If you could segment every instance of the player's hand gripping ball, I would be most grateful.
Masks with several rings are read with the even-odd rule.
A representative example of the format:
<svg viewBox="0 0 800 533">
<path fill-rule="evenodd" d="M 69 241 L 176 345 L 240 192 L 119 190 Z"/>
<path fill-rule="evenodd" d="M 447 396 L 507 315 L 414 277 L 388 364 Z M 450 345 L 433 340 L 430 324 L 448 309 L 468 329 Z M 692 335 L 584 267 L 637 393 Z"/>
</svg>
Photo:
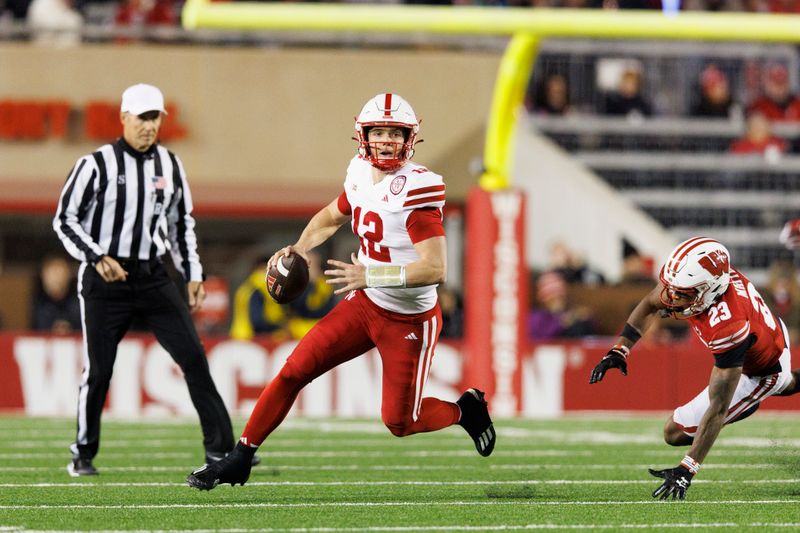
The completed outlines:
<svg viewBox="0 0 800 533">
<path fill-rule="evenodd" d="M 281 256 L 273 267 L 268 270 L 266 277 L 268 291 L 271 297 L 279 304 L 285 304 L 292 301 L 302 294 L 309 282 L 309 270 L 307 262 L 303 257 L 296 253 L 292 253 L 288 256 Z"/>
</svg>

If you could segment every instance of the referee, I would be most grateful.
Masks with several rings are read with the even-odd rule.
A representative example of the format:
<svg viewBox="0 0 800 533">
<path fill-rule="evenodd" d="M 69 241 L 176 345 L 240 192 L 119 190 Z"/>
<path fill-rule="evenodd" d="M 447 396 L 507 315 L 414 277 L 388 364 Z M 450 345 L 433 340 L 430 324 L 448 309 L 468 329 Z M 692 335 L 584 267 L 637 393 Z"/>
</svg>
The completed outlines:
<svg viewBox="0 0 800 533">
<path fill-rule="evenodd" d="M 78 285 L 84 340 L 82 377 L 79 391 L 76 441 L 71 445 L 72 459 L 66 469 L 72 477 L 98 474 L 92 462 L 99 449 L 101 413 L 106 399 L 118 345 L 135 318 L 148 326 L 183 371 L 192 401 L 200 418 L 207 463 L 221 458 L 234 447 L 231 420 L 210 374 L 203 348 L 189 313 L 201 307 L 205 297 L 202 269 L 197 251 L 191 196 L 183 166 L 177 156 L 156 142 L 165 109 L 162 92 L 152 85 L 137 84 L 123 92 L 121 107 L 122 138 L 80 158 L 69 174 L 61 194 L 53 226 L 67 251 L 81 262 Z M 187 282 L 188 305 L 165 269 L 161 259 L 169 249 L 174 263 Z"/>
</svg>

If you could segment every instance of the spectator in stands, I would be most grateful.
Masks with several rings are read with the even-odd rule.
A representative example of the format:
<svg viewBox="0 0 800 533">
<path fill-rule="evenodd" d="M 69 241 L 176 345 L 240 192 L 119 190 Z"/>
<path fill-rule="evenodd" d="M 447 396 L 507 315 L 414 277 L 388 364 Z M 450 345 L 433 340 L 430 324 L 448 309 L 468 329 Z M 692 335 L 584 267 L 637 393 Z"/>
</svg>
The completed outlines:
<svg viewBox="0 0 800 533">
<path fill-rule="evenodd" d="M 605 277 L 600 273 L 590 268 L 583 257 L 573 251 L 564 242 L 558 241 L 551 245 L 550 250 L 550 270 L 557 272 L 568 284 L 577 283 L 589 285 L 597 285 L 605 283 Z"/>
<path fill-rule="evenodd" d="M 766 66 L 763 77 L 763 94 L 749 105 L 747 114 L 759 113 L 771 121 L 800 121 L 800 99 L 791 92 L 788 70 L 785 66 L 776 63 Z"/>
<path fill-rule="evenodd" d="M 529 313 L 527 322 L 529 338 L 535 340 L 559 338 L 575 338 L 595 334 L 596 328 L 589 309 L 584 307 L 575 307 L 568 301 L 567 285 L 562 276 L 556 272 L 546 272 L 540 276 L 536 283 L 536 298 L 538 303 Z"/>
<path fill-rule="evenodd" d="M 231 338 L 239 340 L 250 340 L 256 335 L 271 335 L 278 340 L 285 340 L 289 338 L 288 328 L 288 317 L 283 307 L 272 299 L 268 294 L 265 279 L 268 257 L 258 259 L 253 265 L 250 275 L 237 289 L 234 296 L 233 314 L 230 332 Z"/>
<path fill-rule="evenodd" d="M 639 252 L 627 239 L 623 239 L 623 257 L 621 283 L 626 284 L 633 284 L 646 283 L 650 285 L 654 282 L 652 267 L 652 259 L 643 257 Z"/>
<path fill-rule="evenodd" d="M 52 255 L 45 258 L 41 264 L 39 284 L 35 291 L 32 309 L 32 329 L 39 331 L 46 331 L 56 333 L 80 332 L 82 327 L 75 272 L 69 262 L 61 256 Z"/>
<path fill-rule="evenodd" d="M 10 16 L 12 19 L 19 20 L 24 20 L 26 19 L 31 0 L 7 0 L 3 1 L 0 1 L 0 20 L 6 16 Z"/>
<path fill-rule="evenodd" d="M 797 0 L 766 0 L 767 8 L 770 12 L 775 13 L 800 13 L 800 2 Z"/>
<path fill-rule="evenodd" d="M 440 338 L 454 338 L 458 339 L 463 338 L 464 332 L 464 327 L 463 304 L 461 296 L 454 290 L 444 284 L 440 284 L 437 288 L 438 301 L 442 311 L 442 330 L 440 334 Z"/>
<path fill-rule="evenodd" d="M 81 40 L 81 28 L 83 24 L 82 16 L 72 8 L 68 0 L 32 0 L 27 11 L 27 22 L 33 36 L 33 40 L 39 44 L 59 46 L 69 46 L 79 44 Z"/>
<path fill-rule="evenodd" d="M 638 10 L 651 9 L 661 9 L 661 0 L 602 0 L 602 5 L 603 9 L 613 10 L 622 9 L 634 9 Z"/>
<path fill-rule="evenodd" d="M 569 90 L 566 79 L 561 74 L 549 74 L 542 80 L 537 85 L 533 93 L 526 98 L 526 106 L 530 112 L 548 115 L 563 115 L 569 112 L 570 108 Z"/>
<path fill-rule="evenodd" d="M 727 76 L 714 64 L 709 64 L 703 70 L 700 77 L 700 95 L 691 112 L 692 116 L 699 117 L 734 118 L 740 113 L 738 106 L 733 101 Z"/>
<path fill-rule="evenodd" d="M 621 115 L 631 117 L 652 116 L 652 107 L 642 94 L 642 86 L 641 71 L 634 67 L 628 66 L 623 72 L 616 91 L 609 92 L 605 98 L 605 113 L 611 115 Z"/>
<path fill-rule="evenodd" d="M 749 115 L 747 122 L 745 136 L 735 141 L 730 145 L 730 152 L 736 154 L 744 155 L 751 154 L 763 154 L 770 161 L 777 160 L 788 148 L 788 142 L 772 134 L 770 124 L 766 117 L 758 111 Z"/>
<path fill-rule="evenodd" d="M 179 21 L 177 12 L 173 4 L 173 0 L 123 0 L 118 7 L 114 19 L 114 24 L 118 27 L 128 27 L 140 31 L 148 27 L 169 26 L 176 26 Z M 131 39 L 117 38 L 116 42 L 127 42 Z"/>
<path fill-rule="evenodd" d="M 313 250 L 307 253 L 309 261 L 309 283 L 302 295 L 288 305 L 290 312 L 287 326 L 292 338 L 299 340 L 303 338 L 317 322 L 333 308 L 336 302 L 334 295 L 334 288 L 326 282 L 326 278 L 323 274 L 320 254 Z"/>
<path fill-rule="evenodd" d="M 767 285 L 761 293 L 769 308 L 784 321 L 790 336 L 790 340 L 800 339 L 800 284 L 797 278 L 797 272 L 790 261 L 783 260 L 774 262 L 770 267 Z"/>
<path fill-rule="evenodd" d="M 779 241 L 788 249 L 794 251 L 800 250 L 800 218 L 795 218 L 787 221 L 784 225 L 779 235 Z"/>
<path fill-rule="evenodd" d="M 519 0 L 513 0 L 508 2 L 508 6 L 527 6 L 541 8 L 589 8 L 600 7 L 601 0 Z"/>
<path fill-rule="evenodd" d="M 327 283 L 322 272 L 320 256 L 316 251 L 308 252 L 309 262 L 309 283 L 303 294 L 289 304 L 281 305 L 275 302 L 268 294 L 265 279 L 268 258 L 261 258 L 254 265 L 250 275 L 238 288 L 234 297 L 234 305 L 230 336 L 239 340 L 247 340 L 256 335 L 271 335 L 275 340 L 300 339 L 311 329 L 315 323 L 332 309 L 335 304 L 335 299 L 332 286 Z"/>
</svg>

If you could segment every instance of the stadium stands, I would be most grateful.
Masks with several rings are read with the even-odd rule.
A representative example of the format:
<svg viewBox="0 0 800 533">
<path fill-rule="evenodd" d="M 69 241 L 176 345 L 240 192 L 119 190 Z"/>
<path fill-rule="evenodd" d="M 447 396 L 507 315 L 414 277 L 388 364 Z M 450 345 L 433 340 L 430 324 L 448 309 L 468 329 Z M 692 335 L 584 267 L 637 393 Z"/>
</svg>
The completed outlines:
<svg viewBox="0 0 800 533">
<path fill-rule="evenodd" d="M 797 216 L 800 206 L 796 193 L 800 187 L 796 177 L 800 167 L 800 157 L 794 155 L 800 135 L 798 123 L 774 123 L 772 133 L 787 141 L 788 152 L 744 155 L 730 154 L 731 145 L 745 134 L 745 123 L 740 113 L 727 118 L 703 118 L 688 116 L 698 94 L 694 89 L 705 64 L 719 64 L 736 83 L 732 89 L 742 107 L 758 93 L 760 71 L 773 61 L 793 66 L 789 70 L 797 76 L 797 49 L 780 46 L 765 48 L 758 45 L 717 45 L 685 43 L 636 43 L 563 41 L 548 43 L 540 57 L 531 83 L 534 87 L 546 74 L 556 72 L 566 78 L 573 112 L 561 115 L 532 113 L 532 126 L 547 136 L 670 231 L 676 242 L 696 234 L 705 234 L 727 242 L 736 260 L 758 284 L 766 281 L 766 269 L 776 260 L 792 257 L 778 242 L 778 233 L 786 219 Z M 606 73 L 630 64 L 638 65 L 644 75 L 644 97 L 655 103 L 657 115 L 649 118 L 636 114 L 625 117 L 603 115 L 601 102 Z"/>
</svg>

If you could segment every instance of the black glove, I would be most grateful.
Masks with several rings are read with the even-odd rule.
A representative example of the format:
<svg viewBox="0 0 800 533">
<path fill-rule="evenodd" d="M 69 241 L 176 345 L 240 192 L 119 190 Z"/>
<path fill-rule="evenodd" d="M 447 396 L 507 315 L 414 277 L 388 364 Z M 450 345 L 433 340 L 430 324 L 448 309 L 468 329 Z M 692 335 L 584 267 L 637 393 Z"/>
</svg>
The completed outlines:
<svg viewBox="0 0 800 533">
<path fill-rule="evenodd" d="M 664 482 L 652 493 L 652 497 L 667 500 L 671 495 L 673 500 L 684 500 L 694 474 L 692 474 L 685 466 L 681 465 L 674 468 L 657 471 L 652 469 L 648 469 L 650 474 L 656 477 L 663 478 Z"/>
<path fill-rule="evenodd" d="M 626 346 L 618 344 L 612 347 L 599 363 L 595 366 L 592 372 L 589 383 L 593 384 L 602 380 L 607 370 L 611 368 L 619 368 L 621 373 L 626 376 L 627 374 L 627 364 L 626 360 L 630 349 Z"/>
</svg>

